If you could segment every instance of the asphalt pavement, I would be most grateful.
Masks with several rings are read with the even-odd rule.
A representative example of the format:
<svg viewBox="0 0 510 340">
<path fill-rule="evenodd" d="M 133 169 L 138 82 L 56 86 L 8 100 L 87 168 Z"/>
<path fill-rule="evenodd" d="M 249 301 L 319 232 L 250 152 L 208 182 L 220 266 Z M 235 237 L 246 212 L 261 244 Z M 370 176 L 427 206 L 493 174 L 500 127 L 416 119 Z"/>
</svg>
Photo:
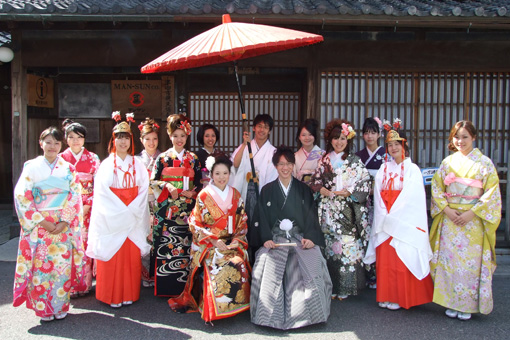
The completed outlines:
<svg viewBox="0 0 510 340">
<path fill-rule="evenodd" d="M 213 339 L 221 337 L 227 339 L 269 339 L 278 338 L 301 339 L 363 339 L 389 339 L 393 340 L 424 339 L 430 340 L 437 339 L 487 339 L 496 340 L 509 338 L 510 330 L 510 255 L 498 255 L 499 265 L 493 280 L 494 310 L 490 315 L 475 315 L 468 321 L 450 319 L 444 315 L 445 308 L 432 303 L 405 310 L 392 311 L 379 308 L 375 301 L 375 290 L 366 289 L 358 296 L 352 296 L 342 301 L 332 301 L 331 314 L 327 323 L 315 325 L 295 330 L 283 331 L 254 325 L 250 321 L 249 311 L 231 318 L 215 321 L 214 326 L 206 325 L 198 313 L 178 314 L 171 311 L 167 304 L 166 298 L 155 297 L 151 288 L 142 288 L 140 300 L 130 306 L 114 309 L 96 300 L 93 293 L 88 296 L 73 300 L 69 315 L 65 320 L 42 323 L 33 311 L 21 306 L 16 308 L 12 307 L 12 290 L 18 239 L 16 238 L 0 246 L 0 339 L 78 339 L 82 340 L 121 339 Z"/>
</svg>

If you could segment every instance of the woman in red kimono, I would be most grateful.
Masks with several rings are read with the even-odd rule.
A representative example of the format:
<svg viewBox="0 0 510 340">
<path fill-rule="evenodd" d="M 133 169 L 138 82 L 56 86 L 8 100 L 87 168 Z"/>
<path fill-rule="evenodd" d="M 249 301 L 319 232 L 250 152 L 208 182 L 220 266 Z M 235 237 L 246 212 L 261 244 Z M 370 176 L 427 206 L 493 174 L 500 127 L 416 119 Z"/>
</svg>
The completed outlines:
<svg viewBox="0 0 510 340">
<path fill-rule="evenodd" d="M 84 148 L 87 131 L 86 127 L 67 118 L 63 123 L 63 127 L 65 132 L 65 137 L 69 147 L 60 155 L 63 159 L 74 166 L 76 170 L 76 176 L 81 184 L 81 195 L 83 203 L 83 221 L 82 236 L 84 249 L 87 250 L 88 238 L 88 234 L 93 196 L 94 179 L 100 164 L 100 160 L 98 156 Z M 87 258 L 83 272 L 86 284 L 86 289 L 82 291 L 71 290 L 71 299 L 88 294 L 92 287 L 93 267 L 93 259 Z"/>
<path fill-rule="evenodd" d="M 95 185 L 95 194 L 89 233 L 89 240 L 87 255 L 97 260 L 96 290 L 96 298 L 114 308 L 120 307 L 131 304 L 139 299 L 141 282 L 141 257 L 149 252 L 150 248 L 146 239 L 149 232 L 149 219 L 148 198 L 149 177 L 144 164 L 134 157 L 133 138 L 129 124 L 125 122 L 121 122 L 114 127 L 109 147 L 110 155 L 102 163 L 96 176 Z M 127 114 L 128 121 L 134 122 L 132 114 Z M 120 120 L 120 114 L 115 111 L 114 116 L 116 120 Z"/>
<path fill-rule="evenodd" d="M 182 294 L 177 298 L 169 299 L 169 305 L 175 312 L 193 312 L 200 311 L 203 319 L 207 322 L 214 320 L 230 317 L 249 309 L 250 289 L 249 279 L 250 269 L 246 250 L 248 246 L 246 238 L 247 228 L 247 218 L 240 192 L 228 185 L 232 163 L 229 159 L 224 156 L 213 157 L 209 156 L 206 163 L 208 170 L 211 174 L 211 182 L 198 195 L 196 204 L 190 217 L 190 227 L 193 237 L 190 272 L 186 286 Z"/>
<path fill-rule="evenodd" d="M 395 310 L 432 302 L 433 289 L 429 261 L 433 257 L 429 243 L 425 192 L 421 172 L 417 165 L 411 162 L 406 138 L 402 133 L 397 132 L 401 125 L 400 119 L 396 119 L 392 127 L 389 122 L 385 122 L 385 128 L 388 132 L 385 142 L 387 151 L 393 159 L 383 164 L 375 176 L 374 201 L 374 222 L 365 260 L 366 263 L 372 263 L 377 259 L 376 275 L 377 285 L 377 299 L 380 307 Z"/>
</svg>

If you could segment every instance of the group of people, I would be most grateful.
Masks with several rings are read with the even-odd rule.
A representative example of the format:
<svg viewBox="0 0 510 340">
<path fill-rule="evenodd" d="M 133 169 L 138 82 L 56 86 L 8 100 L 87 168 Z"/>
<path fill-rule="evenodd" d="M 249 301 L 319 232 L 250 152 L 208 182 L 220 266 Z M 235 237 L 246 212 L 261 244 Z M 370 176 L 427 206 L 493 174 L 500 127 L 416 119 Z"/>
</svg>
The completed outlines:
<svg viewBox="0 0 510 340">
<path fill-rule="evenodd" d="M 330 121 L 324 129 L 326 151 L 318 147 L 318 121 L 309 118 L 299 125 L 296 138 L 299 148 L 296 152 L 285 146 L 275 147 L 268 141 L 275 121 L 267 114 L 258 114 L 253 121 L 253 136 L 245 130 L 242 143 L 230 157 L 218 149 L 219 131 L 213 124 L 204 124 L 198 129 L 197 140 L 202 147 L 194 154 L 185 148 L 193 130 L 190 119 L 182 114 L 169 115 L 166 128 L 172 147 L 164 152 L 158 150 L 159 125 L 148 117 L 138 126 L 144 151 L 135 156 L 131 113 L 123 122 L 119 112 L 112 115 L 116 122 L 109 145 L 109 157 L 100 162 L 98 156 L 84 149 L 86 130 L 81 124 L 65 120 L 64 132 L 52 126 L 42 132 L 39 142 L 44 155 L 27 161 L 14 192 L 21 230 L 14 287 L 14 306 L 24 303 L 44 321 L 66 318 L 71 299 L 89 294 L 94 275 L 96 298 L 116 309 L 139 300 L 141 286 L 154 288 L 154 295 L 167 297 L 170 308 L 177 312 L 200 312 L 206 323 L 250 310 L 252 323 L 282 329 L 296 328 L 328 321 L 331 299 L 343 300 L 367 287 L 376 288 L 379 307 L 394 310 L 434 302 L 446 307 L 446 316 L 466 321 L 475 313 L 489 314 L 492 309 L 492 275 L 495 269 L 495 233 L 501 217 L 501 201 L 497 171 L 491 161 L 473 146 L 477 133 L 471 121 L 460 121 L 450 130 L 449 147 L 454 153 L 442 162 L 432 181 L 432 226 L 429 233 L 425 190 L 420 170 L 409 158 L 409 147 L 398 118 L 392 123 L 367 117 L 362 129 L 366 147 L 354 154 L 353 143 L 356 133 L 352 123 L 341 119 Z M 60 153 L 65 138 L 69 148 Z M 378 143 L 384 132 L 384 147 Z"/>
</svg>

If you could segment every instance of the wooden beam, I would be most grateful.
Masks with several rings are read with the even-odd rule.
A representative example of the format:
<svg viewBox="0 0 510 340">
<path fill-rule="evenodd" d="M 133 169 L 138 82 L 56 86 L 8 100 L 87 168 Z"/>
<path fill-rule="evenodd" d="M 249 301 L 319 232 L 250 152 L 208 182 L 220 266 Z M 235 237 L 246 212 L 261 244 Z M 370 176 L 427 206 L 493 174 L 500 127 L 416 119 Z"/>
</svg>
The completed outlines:
<svg viewBox="0 0 510 340">
<path fill-rule="evenodd" d="M 12 122 L 12 166 L 13 172 L 12 176 L 13 186 L 15 186 L 22 171 L 24 162 L 27 160 L 27 131 L 28 127 L 27 122 L 27 81 L 26 68 L 22 65 L 21 49 L 19 48 L 14 51 L 14 58 L 11 64 Z M 12 34 L 12 40 L 14 44 L 21 43 L 21 31 L 14 31 Z"/>
</svg>

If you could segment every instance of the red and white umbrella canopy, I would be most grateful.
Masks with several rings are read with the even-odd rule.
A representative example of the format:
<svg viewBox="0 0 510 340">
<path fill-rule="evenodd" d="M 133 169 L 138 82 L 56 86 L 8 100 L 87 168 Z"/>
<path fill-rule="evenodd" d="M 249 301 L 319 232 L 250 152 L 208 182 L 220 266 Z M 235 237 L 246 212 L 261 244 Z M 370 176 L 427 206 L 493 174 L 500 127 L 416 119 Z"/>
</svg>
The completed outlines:
<svg viewBox="0 0 510 340">
<path fill-rule="evenodd" d="M 142 73 L 150 73 L 165 72 L 198 67 L 243 59 L 313 44 L 323 41 L 323 36 L 315 34 L 272 26 L 237 22 L 231 22 L 230 16 L 226 13 L 223 17 L 223 23 L 183 43 L 142 67 Z"/>
</svg>

